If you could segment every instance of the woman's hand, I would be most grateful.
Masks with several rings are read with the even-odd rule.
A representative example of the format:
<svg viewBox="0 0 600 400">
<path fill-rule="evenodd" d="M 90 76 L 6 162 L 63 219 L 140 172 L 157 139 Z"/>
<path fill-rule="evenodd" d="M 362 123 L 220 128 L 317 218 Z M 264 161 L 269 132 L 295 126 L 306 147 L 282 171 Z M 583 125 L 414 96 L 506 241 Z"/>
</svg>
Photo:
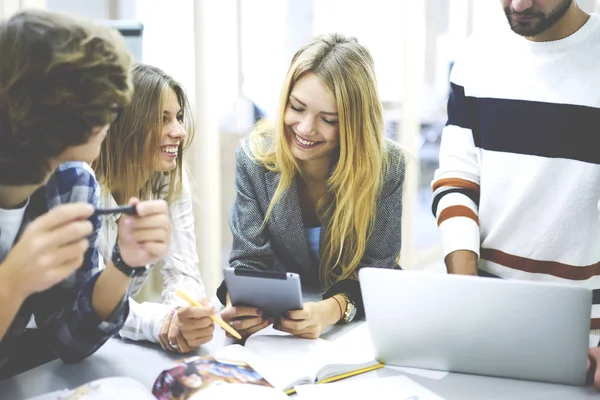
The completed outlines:
<svg viewBox="0 0 600 400">
<path fill-rule="evenodd" d="M 179 309 L 176 316 L 177 323 L 176 328 L 178 332 L 177 341 L 179 348 L 182 353 L 186 353 L 212 340 L 214 331 L 214 323 L 210 316 L 216 313 L 215 307 L 210 306 L 207 298 L 200 302 L 206 306 L 196 306 L 186 307 Z"/>
<path fill-rule="evenodd" d="M 226 306 L 221 313 L 221 318 L 232 326 L 242 337 L 244 339 L 253 334 L 265 328 L 269 325 L 275 323 L 273 318 L 266 319 L 263 315 L 262 310 L 252 307 L 240 307 L 232 306 L 229 295 L 227 295 Z M 232 337 L 229 333 L 225 333 L 228 337 Z"/>
<path fill-rule="evenodd" d="M 332 297 L 328 299 L 316 302 L 308 302 L 303 304 L 303 309 L 299 310 L 292 310 L 287 312 L 285 317 L 281 318 L 274 328 L 278 330 L 290 333 L 301 338 L 314 339 L 320 337 L 326 328 L 338 322 L 341 318 L 341 307 Z M 345 301 L 342 297 L 341 302 Z"/>
<path fill-rule="evenodd" d="M 210 316 L 216 313 L 214 307 L 210 306 L 208 300 L 201 301 L 207 307 L 179 307 L 175 309 L 165 318 L 159 334 L 159 341 L 164 350 L 174 352 L 187 353 L 208 342 L 212 339 L 214 331 L 214 324 Z"/>
<path fill-rule="evenodd" d="M 175 339 L 171 342 L 169 339 L 169 334 L 171 326 L 175 322 L 177 310 L 173 308 L 166 317 L 163 322 L 158 336 L 159 342 L 164 350 L 172 352 L 179 352 L 177 341 Z"/>
</svg>

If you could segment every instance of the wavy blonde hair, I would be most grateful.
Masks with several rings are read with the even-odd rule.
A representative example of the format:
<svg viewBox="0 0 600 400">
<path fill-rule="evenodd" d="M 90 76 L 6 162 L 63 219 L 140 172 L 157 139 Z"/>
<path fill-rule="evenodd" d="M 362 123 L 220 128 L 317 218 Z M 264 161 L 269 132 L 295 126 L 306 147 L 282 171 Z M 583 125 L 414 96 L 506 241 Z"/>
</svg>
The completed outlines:
<svg viewBox="0 0 600 400">
<path fill-rule="evenodd" d="M 101 185 L 109 189 L 118 203 L 123 203 L 133 196 L 144 200 L 153 197 L 164 198 L 169 203 L 181 195 L 182 189 L 183 164 L 182 159 L 183 154 L 193 139 L 194 129 L 190 108 L 184 89 L 181 85 L 159 68 L 144 64 L 136 64 L 132 71 L 132 78 L 134 91 L 131 103 L 124 109 L 122 113 L 110 127 L 106 138 L 101 147 L 100 155 L 92 165 Z M 168 172 L 153 172 L 149 177 L 148 172 L 153 170 L 159 155 L 156 150 L 149 161 L 144 157 L 144 144 L 150 134 L 150 150 L 158 147 L 163 126 L 162 117 L 165 98 L 170 90 L 174 90 L 183 114 L 183 124 L 187 135 L 178 150 L 176 170 Z"/>
<path fill-rule="evenodd" d="M 266 214 L 264 224 L 268 221 L 275 205 L 293 182 L 297 174 L 302 172 L 290 149 L 290 137 L 286 132 L 284 116 L 289 103 L 289 97 L 295 83 L 307 73 L 312 73 L 319 77 L 335 98 L 339 120 L 339 155 L 328 180 L 328 192 L 317 203 L 317 214 L 320 220 L 328 219 L 320 257 L 320 275 L 321 285 L 328 289 L 336 281 L 356 277 L 358 268 L 374 225 L 377 202 L 387 170 L 387 157 L 383 132 L 384 128 L 382 106 L 379 98 L 373 60 L 368 50 L 353 38 L 347 38 L 340 34 L 329 34 L 316 37 L 295 53 L 280 94 L 280 110 L 274 123 L 259 122 L 250 135 L 246 150 L 252 158 L 271 171 L 280 173 L 280 181 Z"/>
</svg>

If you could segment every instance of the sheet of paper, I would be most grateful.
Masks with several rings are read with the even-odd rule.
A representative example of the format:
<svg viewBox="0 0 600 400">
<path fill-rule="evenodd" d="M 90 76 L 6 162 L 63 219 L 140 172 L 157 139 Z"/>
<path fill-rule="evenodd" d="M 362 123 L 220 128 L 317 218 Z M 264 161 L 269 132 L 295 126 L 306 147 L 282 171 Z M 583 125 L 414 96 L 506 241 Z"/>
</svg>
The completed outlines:
<svg viewBox="0 0 600 400">
<path fill-rule="evenodd" d="M 292 335 L 284 335 L 276 334 L 270 335 L 263 334 L 252 336 L 246 343 L 246 347 L 253 351 L 258 353 L 263 357 L 278 366 L 294 369 L 294 374 L 299 377 L 306 376 L 313 377 L 322 366 L 328 364 L 332 357 L 332 353 L 331 342 L 321 339 L 304 339 L 295 337 Z"/>
<path fill-rule="evenodd" d="M 279 361 L 272 360 L 266 355 L 261 352 L 256 352 L 240 345 L 231 345 L 223 348 L 216 353 L 216 358 L 224 360 L 238 361 L 242 361 L 248 364 L 268 381 L 273 386 L 282 390 L 299 377 L 303 375 L 299 366 L 295 363 L 291 363 L 283 364 Z"/>
<path fill-rule="evenodd" d="M 190 397 L 189 400 L 212 400 L 235 399 L 250 399 L 273 400 L 289 400 L 288 396 L 283 391 L 272 388 L 250 384 L 227 384 L 223 385 L 213 386 L 197 392 Z"/>
<path fill-rule="evenodd" d="M 352 348 L 355 355 L 366 359 L 370 358 L 374 358 L 374 353 L 367 323 L 363 323 L 351 330 L 351 331 L 337 339 L 334 343 L 344 348 Z M 449 373 L 444 371 L 431 370 L 416 368 L 392 366 L 386 364 L 386 368 L 397 370 L 407 373 L 431 379 L 441 379 Z"/>
<path fill-rule="evenodd" d="M 83 400 L 117 400 L 121 399 L 140 400 L 152 400 L 154 398 L 149 389 L 139 382 L 127 377 L 110 377 L 93 381 L 73 389 L 54 392 L 28 399 L 31 400 L 70 400 L 74 399 Z"/>
<path fill-rule="evenodd" d="M 405 376 L 395 376 L 393 377 L 346 380 L 325 384 L 302 385 L 296 387 L 297 394 L 297 398 L 303 400 L 309 399 L 312 400 L 351 399 L 368 398 L 382 400 L 444 400 L 439 396 Z"/>
<path fill-rule="evenodd" d="M 374 351 L 372 345 L 370 334 L 367 323 L 365 322 L 354 328 L 334 341 L 335 346 L 341 348 L 352 349 L 352 353 L 354 353 L 357 358 L 368 359 L 374 359 Z"/>
</svg>

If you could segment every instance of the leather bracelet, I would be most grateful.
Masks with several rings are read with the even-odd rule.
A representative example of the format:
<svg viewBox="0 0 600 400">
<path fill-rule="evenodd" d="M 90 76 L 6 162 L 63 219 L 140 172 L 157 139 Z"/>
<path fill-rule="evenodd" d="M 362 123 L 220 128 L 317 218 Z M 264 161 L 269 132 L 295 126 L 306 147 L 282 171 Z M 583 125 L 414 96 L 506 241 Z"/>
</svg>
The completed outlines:
<svg viewBox="0 0 600 400">
<path fill-rule="evenodd" d="M 111 257 L 114 267 L 128 277 L 131 278 L 143 275 L 148 269 L 148 266 L 134 268 L 126 264 L 122 258 L 118 244 L 118 242 L 116 242 L 113 248 L 113 252 Z"/>
<path fill-rule="evenodd" d="M 341 304 L 338 299 L 334 296 L 330 297 L 333 298 L 335 300 L 338 305 L 340 312 L 340 317 L 338 321 L 343 319 L 344 315 L 341 305 Z"/>
</svg>

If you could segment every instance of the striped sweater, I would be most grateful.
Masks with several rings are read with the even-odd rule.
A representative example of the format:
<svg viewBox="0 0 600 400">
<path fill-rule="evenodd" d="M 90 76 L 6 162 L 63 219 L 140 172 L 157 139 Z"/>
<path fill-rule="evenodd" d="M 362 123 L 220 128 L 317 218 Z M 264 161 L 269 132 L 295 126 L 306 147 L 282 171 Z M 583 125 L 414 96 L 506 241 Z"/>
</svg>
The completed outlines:
<svg viewBox="0 0 600 400">
<path fill-rule="evenodd" d="M 503 278 L 528 280 L 568 282 L 594 289 L 591 329 L 600 329 L 600 15 L 593 15 L 575 34 L 554 42 L 533 43 L 508 31 L 491 40 L 470 39 L 462 57 L 457 60 L 451 74 L 451 94 L 448 104 L 448 121 L 442 133 L 440 164 L 432 183 L 434 193 L 433 210 L 438 222 L 444 257 L 455 250 L 470 250 L 479 255 L 479 269 Z"/>
</svg>

